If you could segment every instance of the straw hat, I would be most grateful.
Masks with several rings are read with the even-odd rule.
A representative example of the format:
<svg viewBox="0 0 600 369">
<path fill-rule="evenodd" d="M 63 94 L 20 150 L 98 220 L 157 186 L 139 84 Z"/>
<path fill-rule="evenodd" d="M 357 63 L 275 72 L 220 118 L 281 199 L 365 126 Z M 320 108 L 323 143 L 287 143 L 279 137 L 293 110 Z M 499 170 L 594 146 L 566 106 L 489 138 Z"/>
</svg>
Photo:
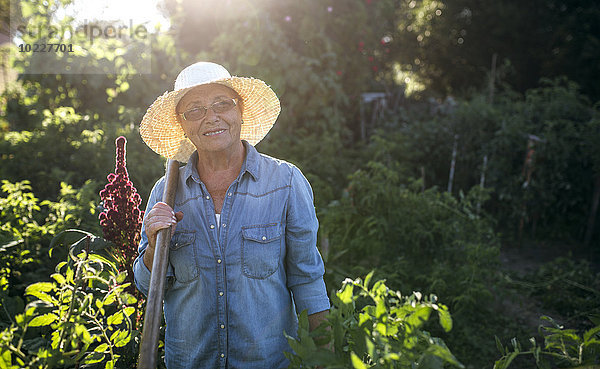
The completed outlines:
<svg viewBox="0 0 600 369">
<path fill-rule="evenodd" d="M 162 156 L 182 162 L 187 162 L 190 156 L 196 149 L 192 143 L 185 135 L 179 123 L 175 109 L 179 101 L 188 91 L 196 86 L 213 83 L 224 85 L 236 91 L 243 101 L 242 124 L 240 138 L 254 145 L 264 138 L 274 124 L 280 112 L 280 102 L 272 89 L 259 79 L 233 76 L 222 66 L 214 63 L 206 62 L 198 62 L 187 67 L 180 72 L 174 84 L 174 91 L 168 91 L 154 101 L 145 114 L 140 125 L 140 132 L 143 140 L 149 147 Z"/>
</svg>

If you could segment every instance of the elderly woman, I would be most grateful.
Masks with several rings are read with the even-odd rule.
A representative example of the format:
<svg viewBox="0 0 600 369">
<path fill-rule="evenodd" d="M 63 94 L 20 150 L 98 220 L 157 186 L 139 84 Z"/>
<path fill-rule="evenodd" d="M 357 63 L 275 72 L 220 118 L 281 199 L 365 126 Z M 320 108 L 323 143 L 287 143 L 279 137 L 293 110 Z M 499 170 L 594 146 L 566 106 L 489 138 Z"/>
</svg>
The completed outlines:
<svg viewBox="0 0 600 369">
<path fill-rule="evenodd" d="M 283 351 L 291 351 L 283 333 L 295 335 L 297 330 L 297 312 L 307 309 L 312 329 L 318 325 L 330 307 L 323 279 L 324 265 L 316 246 L 317 223 L 311 187 L 299 169 L 292 164 L 258 153 L 254 147 L 271 129 L 280 111 L 279 99 L 263 81 L 254 78 L 232 77 L 226 69 L 214 63 L 200 62 L 185 68 L 176 79 L 174 90 L 157 98 L 143 118 L 139 131 L 147 145 L 162 156 L 188 163 L 180 168 L 174 210 L 160 200 L 164 185 L 164 177 L 157 181 L 148 200 L 138 257 L 134 263 L 135 281 L 138 288 L 147 295 L 157 233 L 161 229 L 172 227 L 173 231 L 164 303 L 166 325 L 165 354 L 167 368 L 282 368 L 288 365 Z"/>
</svg>

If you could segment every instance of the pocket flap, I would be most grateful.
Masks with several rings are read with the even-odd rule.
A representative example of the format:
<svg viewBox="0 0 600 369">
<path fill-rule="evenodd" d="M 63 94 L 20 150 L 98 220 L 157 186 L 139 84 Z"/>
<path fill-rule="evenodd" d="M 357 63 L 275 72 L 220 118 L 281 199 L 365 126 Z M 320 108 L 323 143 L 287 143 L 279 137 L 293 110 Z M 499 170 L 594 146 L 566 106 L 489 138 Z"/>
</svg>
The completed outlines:
<svg viewBox="0 0 600 369">
<path fill-rule="evenodd" d="M 242 227 L 242 235 L 244 239 L 250 240 L 261 243 L 268 243 L 281 238 L 281 231 L 280 227 L 278 223 L 270 223 L 272 224 L 260 225 L 256 225 L 246 226 Z"/>
<path fill-rule="evenodd" d="M 173 236 L 171 241 L 170 248 L 172 250 L 176 250 L 183 247 L 187 246 L 194 243 L 195 238 L 195 232 L 176 232 Z"/>
</svg>

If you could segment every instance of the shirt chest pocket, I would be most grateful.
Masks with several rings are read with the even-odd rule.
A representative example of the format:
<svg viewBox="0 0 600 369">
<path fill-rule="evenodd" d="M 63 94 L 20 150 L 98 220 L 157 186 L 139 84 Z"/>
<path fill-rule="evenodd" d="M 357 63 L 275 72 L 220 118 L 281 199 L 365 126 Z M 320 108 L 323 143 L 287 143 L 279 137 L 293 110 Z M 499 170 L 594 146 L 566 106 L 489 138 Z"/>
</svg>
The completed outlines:
<svg viewBox="0 0 600 369">
<path fill-rule="evenodd" d="M 282 232 L 280 224 L 276 223 L 262 225 L 251 225 L 242 227 L 242 268 L 244 275 L 251 278 L 262 279 L 266 278 L 273 274 L 278 268 L 282 245 Z"/>
<path fill-rule="evenodd" d="M 189 231 L 181 231 L 174 234 L 171 241 L 169 256 L 170 262 L 173 267 L 176 280 L 183 283 L 189 282 L 197 278 L 199 274 L 198 266 L 196 260 L 195 249 L 194 244 L 196 235 L 195 232 Z"/>
</svg>

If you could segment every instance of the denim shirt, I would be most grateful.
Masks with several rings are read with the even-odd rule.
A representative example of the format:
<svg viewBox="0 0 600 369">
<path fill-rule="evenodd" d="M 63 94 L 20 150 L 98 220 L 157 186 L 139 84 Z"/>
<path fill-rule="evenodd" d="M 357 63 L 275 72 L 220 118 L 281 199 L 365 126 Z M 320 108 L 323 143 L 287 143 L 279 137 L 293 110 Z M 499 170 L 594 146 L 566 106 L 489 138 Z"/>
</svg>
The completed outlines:
<svg viewBox="0 0 600 369">
<path fill-rule="evenodd" d="M 213 201 L 196 169 L 197 151 L 193 154 L 186 166 L 180 168 L 174 211 L 182 211 L 184 215 L 172 237 L 164 301 L 164 311 L 166 323 L 165 354 L 166 365 L 168 369 L 186 368 L 285 368 L 289 363 L 282 352 L 291 351 L 283 332 L 293 336 L 297 334 L 297 312 L 307 309 L 310 315 L 330 308 L 323 279 L 324 265 L 316 245 L 318 223 L 315 212 L 311 187 L 299 169 L 292 164 L 258 153 L 254 147 L 243 140 L 246 156 L 238 176 L 229 187 L 222 207 L 220 225 L 217 226 Z M 150 272 L 142 261 L 148 238 L 142 228 L 142 239 L 139 249 L 140 254 L 134 263 L 135 284 L 145 295 L 148 291 Z M 154 186 L 147 205 L 147 212 L 161 199 L 164 185 L 164 176 Z"/>
</svg>

